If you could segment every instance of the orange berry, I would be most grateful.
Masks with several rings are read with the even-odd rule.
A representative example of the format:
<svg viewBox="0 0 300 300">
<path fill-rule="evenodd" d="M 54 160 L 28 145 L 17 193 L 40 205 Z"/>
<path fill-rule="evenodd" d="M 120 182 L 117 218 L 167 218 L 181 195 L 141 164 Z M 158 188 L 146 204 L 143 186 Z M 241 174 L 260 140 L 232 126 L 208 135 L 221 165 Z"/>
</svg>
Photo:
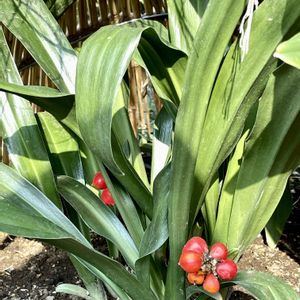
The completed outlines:
<svg viewBox="0 0 300 300">
<path fill-rule="evenodd" d="M 194 273 L 188 273 L 187 278 L 189 282 L 190 283 L 196 285 L 201 285 L 203 283 L 205 276 L 203 272 L 201 271 Z"/>
<path fill-rule="evenodd" d="M 211 273 L 209 273 L 206 277 L 203 284 L 203 289 L 210 293 L 214 294 L 218 292 L 219 292 L 220 288 L 220 284 L 217 278 Z"/>
</svg>

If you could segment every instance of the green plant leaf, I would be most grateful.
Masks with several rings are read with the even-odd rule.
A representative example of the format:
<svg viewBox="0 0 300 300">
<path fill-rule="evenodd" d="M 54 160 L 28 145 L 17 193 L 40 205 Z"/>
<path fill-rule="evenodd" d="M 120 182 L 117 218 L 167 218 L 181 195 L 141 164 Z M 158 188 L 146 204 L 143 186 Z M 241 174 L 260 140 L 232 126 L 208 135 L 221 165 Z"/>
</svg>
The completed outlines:
<svg viewBox="0 0 300 300">
<path fill-rule="evenodd" d="M 289 217 L 292 211 L 292 200 L 290 190 L 290 186 L 288 183 L 287 185 L 281 199 L 272 216 L 268 222 L 265 228 L 266 241 L 269 247 L 274 248 L 276 247 L 282 235 L 284 228 Z"/>
<path fill-rule="evenodd" d="M 70 203 L 76 211 L 91 229 L 101 235 L 113 242 L 121 252 L 131 268 L 134 269 L 135 262 L 138 258 L 138 251 L 132 239 L 125 228 L 113 212 L 90 190 L 79 182 L 67 176 L 58 176 L 58 187 L 59 191 L 66 201 Z"/>
<path fill-rule="evenodd" d="M 124 290 L 133 299 L 142 299 L 151 300 L 155 299 L 151 291 L 140 284 L 135 277 L 131 274 L 119 263 L 94 250 L 89 243 L 78 230 L 49 199 L 25 179 L 19 175 L 12 169 L 4 164 L 0 164 L 0 230 L 10 234 L 36 238 L 55 245 L 73 254 L 99 270 L 105 275 L 100 278 L 103 280 L 108 277 L 111 281 L 116 281 L 116 274 L 118 274 L 118 286 Z"/>
<path fill-rule="evenodd" d="M 21 174 L 29 180 L 41 190 L 59 207 L 61 207 L 61 202 L 56 190 L 54 178 L 46 149 L 41 138 L 41 136 L 32 108 L 28 102 L 17 96 L 0 92 L 1 122 L 1 134 L 6 145 L 10 156 L 10 160 L 12 164 L 18 171 Z M 3 33 L 2 28 L 0 28 L 0 50 L 2 54 L 0 57 L 0 80 L 15 83 L 22 85 L 21 79 L 10 52 Z"/>
<path fill-rule="evenodd" d="M 116 282 L 111 280 L 100 271 L 92 265 L 88 263 L 81 259 L 78 260 L 93 274 L 97 277 L 102 280 L 106 288 L 110 293 L 113 297 L 117 298 L 118 297 L 123 300 L 131 300 L 131 299 L 128 295 L 123 289 L 118 286 Z"/>
<path fill-rule="evenodd" d="M 89 292 L 85 289 L 79 286 L 72 284 L 60 284 L 56 287 L 55 291 L 59 293 L 63 293 L 80 297 L 87 300 L 94 300 L 95 298 L 89 296 Z M 106 298 L 97 298 L 100 300 Z"/>
<path fill-rule="evenodd" d="M 287 284 L 280 279 L 270 274 L 254 271 L 249 271 L 247 272 L 238 272 L 237 276 L 232 282 L 243 287 L 252 295 L 256 298 L 260 300 L 280 300 L 284 299 L 295 300 L 300 300 L 298 293 L 295 291 Z"/>
<path fill-rule="evenodd" d="M 81 262 L 83 261 L 73 255 L 69 255 L 69 257 L 77 272 L 79 276 L 83 282 L 89 294 L 93 299 L 94 300 L 106 300 L 106 293 L 104 287 L 102 283 L 97 276 L 94 275 L 91 271 L 86 265 Z"/>
<path fill-rule="evenodd" d="M 220 195 L 220 199 L 218 205 L 218 211 L 216 223 L 214 231 L 212 237 L 212 243 L 214 243 L 222 240 L 226 241 L 228 236 L 229 219 L 228 217 L 231 213 L 233 202 L 233 195 L 236 188 L 237 179 L 237 175 L 239 171 L 242 158 L 244 153 L 245 141 L 248 136 L 249 132 L 247 130 L 241 138 L 238 143 L 234 151 L 231 155 L 228 165 L 227 169 L 226 174 Z"/>
<path fill-rule="evenodd" d="M 197 294 L 201 293 L 200 294 L 208 296 L 203 299 L 208 299 L 223 300 L 223 299 L 220 293 L 212 294 L 204 290 L 201 286 L 197 286 L 191 285 L 192 286 L 188 286 L 186 290 L 186 299 L 190 299 L 193 295 Z M 197 300 L 200 299 L 202 299 L 201 295 Z"/>
<path fill-rule="evenodd" d="M 278 45 L 274 54 L 274 57 L 276 57 L 280 59 L 286 63 L 291 65 L 299 69 L 300 69 L 300 33 L 298 33 L 290 39 Z"/>
<path fill-rule="evenodd" d="M 41 0 L 32 1 L 28 0 L 4 0 L 1 4 L 0 18 L 3 23 L 21 42 L 36 61 L 58 88 L 63 92 L 74 92 L 76 66 L 77 60 L 75 52 L 71 46 L 59 25 L 43 1 Z"/>
<path fill-rule="evenodd" d="M 113 116 L 112 127 L 114 134 L 115 134 L 119 144 L 125 148 L 129 148 L 127 158 L 142 181 L 145 186 L 149 189 L 149 184 L 143 160 L 140 149 L 138 144 L 138 140 L 135 136 L 129 119 L 127 108 L 124 103 L 128 103 L 129 97 L 129 93 L 128 88 L 123 81 L 113 109 Z"/>
<path fill-rule="evenodd" d="M 166 165 L 169 157 L 170 157 L 171 147 L 173 128 L 173 121 L 171 116 L 167 112 L 164 106 L 160 111 L 155 121 L 154 130 L 152 141 L 152 150 L 151 173 L 151 186 L 153 186 L 153 183 L 156 177 L 160 172 Z"/>
<path fill-rule="evenodd" d="M 109 176 L 107 170 L 103 164 L 99 164 L 99 169 L 103 175 L 105 179 L 106 184 L 112 194 L 119 212 L 125 224 L 127 229 L 134 241 L 138 248 L 140 244 L 144 231 L 140 216 L 130 196 L 127 191 L 123 188 L 119 182 Z"/>
<path fill-rule="evenodd" d="M 153 191 L 154 199 L 154 211 L 153 218 L 151 222 L 148 226 L 143 237 L 139 251 L 140 257 L 146 256 L 152 253 L 161 247 L 168 237 L 168 231 L 167 216 L 168 204 L 169 184 L 170 180 L 171 168 L 170 163 L 159 173 L 154 182 L 154 193 Z"/>
<path fill-rule="evenodd" d="M 292 171 L 299 165 L 300 159 L 298 154 L 300 150 L 300 136 L 298 128 L 300 125 L 300 102 L 299 104 L 300 90 L 298 85 L 300 78 L 300 70 L 284 65 L 286 66 L 282 67 L 271 76 L 267 86 L 259 104 L 256 120 L 253 131 L 246 144 L 244 156 L 239 171 L 234 195 L 229 227 L 227 244 L 230 249 L 238 249 L 241 253 L 265 226 L 272 215 L 281 198 L 285 188 L 287 180 Z M 292 94 L 289 92 L 293 90 Z"/>
<path fill-rule="evenodd" d="M 260 97 L 265 87 L 268 77 L 274 70 L 276 66 L 272 55 L 276 46 L 290 30 L 295 30 L 295 27 L 300 27 L 299 19 L 300 11 L 300 7 L 293 1 L 283 1 L 265 0 L 259 6 L 254 15 L 251 30 L 250 48 L 248 53 L 241 64 L 239 60 L 239 50 L 234 48 L 238 47 L 233 43 L 223 63 L 211 97 L 210 104 L 206 113 L 204 126 L 200 141 L 197 164 L 195 174 L 195 186 L 192 209 L 195 213 L 192 219 L 194 220 L 201 206 L 213 175 L 225 159 L 233 149 L 243 131 L 244 125 L 250 110 L 253 105 Z"/>
<path fill-rule="evenodd" d="M 50 4 L 52 5 L 47 5 L 51 12 L 55 18 L 59 18 L 68 8 L 71 4 L 75 2 L 75 0 L 52 0 Z"/>
<path fill-rule="evenodd" d="M 176 120 L 172 164 L 171 188 L 170 199 L 170 205 L 168 214 L 170 250 L 170 260 L 168 268 L 168 275 L 166 292 L 167 298 L 177 300 L 184 298 L 184 279 L 183 272 L 178 266 L 178 262 L 181 250 L 187 239 L 190 225 L 188 221 L 190 212 L 195 212 L 191 206 L 195 169 L 201 136 L 204 124 L 205 117 L 211 94 L 226 48 L 241 16 L 245 6 L 244 2 L 231 0 L 221 1 L 211 1 L 207 8 L 195 37 L 194 45 L 188 63 L 182 97 Z M 193 132 L 193 138 L 189 135 Z M 184 195 L 184 202 L 181 196 Z"/>
<path fill-rule="evenodd" d="M 207 6 L 208 0 L 188 0 L 190 1 L 182 0 L 167 0 L 168 8 L 168 14 L 170 38 L 173 45 L 187 53 L 189 53 L 192 51 L 194 38 L 196 34 L 199 24 Z"/>
<path fill-rule="evenodd" d="M 0 90 L 9 93 L 19 96 L 31 102 L 36 104 L 52 114 L 60 121 L 64 121 L 72 109 L 74 104 L 75 96 L 67 93 L 62 93 L 56 89 L 51 88 L 47 87 L 37 86 L 25 86 L 18 84 L 2 81 L 0 81 Z"/>
<path fill-rule="evenodd" d="M 50 155 L 51 164 L 54 172 L 57 175 L 67 175 L 72 177 L 78 180 L 84 180 L 83 168 L 80 157 L 79 149 L 78 145 L 76 141 L 53 116 L 46 112 L 38 113 L 38 118 L 42 128 L 47 144 Z"/>
<path fill-rule="evenodd" d="M 148 26 L 135 27 L 126 25 L 124 26 L 106 26 L 102 28 L 90 37 L 84 44 L 80 53 L 77 72 L 76 97 L 76 107 L 79 126 L 87 144 L 98 158 L 99 156 L 104 163 L 114 174 L 122 174 L 122 171 L 114 159 L 111 143 L 111 139 L 112 109 L 117 97 L 119 88 L 130 61 L 141 40 L 142 34 L 148 39 L 152 38 L 157 45 L 156 31 Z M 90 126 L 90 121 L 95 125 L 92 129 Z M 82 88 L 87 85 L 90 89 Z M 169 49 L 165 45 L 164 49 Z M 85 105 L 88 100 L 89 105 Z M 163 42 L 161 47 L 163 48 Z"/>
</svg>

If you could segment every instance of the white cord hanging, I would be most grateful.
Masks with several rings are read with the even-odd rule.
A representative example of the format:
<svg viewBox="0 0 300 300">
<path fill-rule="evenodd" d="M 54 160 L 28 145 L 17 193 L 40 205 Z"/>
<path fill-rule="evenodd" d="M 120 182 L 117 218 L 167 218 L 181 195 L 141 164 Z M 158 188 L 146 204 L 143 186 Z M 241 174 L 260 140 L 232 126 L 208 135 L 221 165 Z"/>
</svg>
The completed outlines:
<svg viewBox="0 0 300 300">
<path fill-rule="evenodd" d="M 243 61 L 245 57 L 249 50 L 250 35 L 252 22 L 254 12 L 257 8 L 259 4 L 258 0 L 249 0 L 248 2 L 247 9 L 242 19 L 240 26 L 239 31 L 241 35 L 239 43 L 242 53 L 241 60 Z"/>
</svg>

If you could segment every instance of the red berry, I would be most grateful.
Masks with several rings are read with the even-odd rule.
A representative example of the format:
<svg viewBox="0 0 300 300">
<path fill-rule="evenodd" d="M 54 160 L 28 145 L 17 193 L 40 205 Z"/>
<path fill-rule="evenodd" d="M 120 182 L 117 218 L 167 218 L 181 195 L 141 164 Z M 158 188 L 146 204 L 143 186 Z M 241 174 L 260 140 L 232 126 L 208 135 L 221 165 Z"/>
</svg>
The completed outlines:
<svg viewBox="0 0 300 300">
<path fill-rule="evenodd" d="M 114 206 L 115 204 L 115 202 L 109 190 L 107 189 L 108 188 L 104 189 L 101 195 L 101 198 L 104 203 L 109 206 Z"/>
<path fill-rule="evenodd" d="M 223 260 L 227 258 L 228 250 L 226 246 L 223 243 L 219 242 L 218 242 L 211 246 L 210 253 L 209 252 L 210 257 L 221 260 Z"/>
<path fill-rule="evenodd" d="M 230 280 L 234 278 L 236 276 L 237 272 L 237 266 L 234 261 L 230 260 L 231 259 L 227 259 L 221 262 L 216 265 L 216 271 L 219 277 L 224 280 Z"/>
<path fill-rule="evenodd" d="M 106 182 L 105 184 L 105 180 L 101 172 L 97 172 L 94 177 L 92 182 L 92 186 L 93 186 L 97 189 L 106 189 L 107 187 Z"/>
<path fill-rule="evenodd" d="M 217 278 L 211 273 L 209 273 L 206 277 L 203 284 L 203 289 L 210 293 L 214 294 L 218 292 L 220 289 L 220 284 Z"/>
<path fill-rule="evenodd" d="M 203 253 L 208 251 L 207 243 L 206 242 L 203 238 L 199 237 L 192 237 L 192 238 L 188 240 L 186 244 L 184 246 L 182 251 L 184 252 L 187 251 L 193 251 L 199 253 Z"/>
<path fill-rule="evenodd" d="M 190 283 L 196 285 L 201 285 L 203 283 L 205 276 L 203 272 L 201 271 L 194 273 L 188 273 L 187 278 L 189 282 Z"/>
<path fill-rule="evenodd" d="M 195 273 L 199 271 L 202 265 L 202 259 L 203 255 L 202 254 L 191 251 L 187 251 L 182 253 L 179 260 L 179 264 L 182 269 L 188 273 Z"/>
</svg>

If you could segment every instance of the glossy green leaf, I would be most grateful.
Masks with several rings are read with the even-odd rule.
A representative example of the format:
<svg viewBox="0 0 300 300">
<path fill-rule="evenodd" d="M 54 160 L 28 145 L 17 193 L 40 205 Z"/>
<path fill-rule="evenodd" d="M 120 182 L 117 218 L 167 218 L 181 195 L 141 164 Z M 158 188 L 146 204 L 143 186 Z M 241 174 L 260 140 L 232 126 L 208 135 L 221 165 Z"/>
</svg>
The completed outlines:
<svg viewBox="0 0 300 300">
<path fill-rule="evenodd" d="M 173 45 L 187 53 L 191 53 L 193 46 L 193 42 L 202 17 L 205 11 L 208 1 L 209 0 L 188 0 L 190 1 L 182 0 L 167 0 L 168 8 L 169 26 L 170 38 Z"/>
<path fill-rule="evenodd" d="M 69 257 L 79 276 L 83 282 L 90 296 L 95 300 L 106 300 L 106 292 L 102 283 L 97 276 L 96 277 L 93 273 L 80 259 L 73 255 L 69 255 Z"/>
<path fill-rule="evenodd" d="M 240 1 L 226 0 L 221 3 L 218 1 L 212 1 L 206 10 L 196 35 L 192 53 L 189 58 L 182 97 L 176 120 L 173 154 L 169 216 L 170 261 L 168 268 L 167 297 L 175 300 L 184 299 L 184 280 L 183 271 L 178 268 L 178 261 L 181 250 L 187 239 L 189 227 L 189 219 L 194 180 L 194 174 L 201 135 L 212 89 L 227 46 L 245 7 L 245 3 Z M 189 136 L 192 131 L 194 137 Z M 184 202 L 181 196 L 184 195 Z"/>
<path fill-rule="evenodd" d="M 286 63 L 291 65 L 299 69 L 300 69 L 300 33 L 298 33 L 290 39 L 278 45 L 274 54 L 274 57 L 276 57 L 282 60 Z"/>
<path fill-rule="evenodd" d="M 29 180 L 41 190 L 59 207 L 61 207 L 61 203 L 55 187 L 54 178 L 46 149 L 43 143 L 37 123 L 31 107 L 29 103 L 23 99 L 17 96 L 0 92 L 1 122 L 1 134 L 6 145 L 10 156 L 10 161 L 17 170 L 21 174 Z M 21 78 L 15 65 L 4 36 L 2 29 L 0 27 L 0 49 L 2 53 L 0 57 L 0 80 L 20 84 L 22 84 Z"/>
<path fill-rule="evenodd" d="M 0 230 L 10 234 L 36 238 L 41 239 L 57 246 L 79 257 L 99 270 L 105 275 L 100 279 L 105 280 L 106 276 L 111 280 L 114 281 L 118 273 L 118 286 L 124 290 L 133 299 L 142 299 L 151 300 L 155 299 L 151 291 L 140 284 L 133 275 L 128 272 L 122 265 L 117 262 L 94 250 L 89 243 L 78 230 L 49 199 L 25 179 L 17 174 L 13 169 L 0 163 Z"/>
<path fill-rule="evenodd" d="M 246 137 L 247 138 L 250 131 L 246 131 L 241 138 L 238 143 L 234 151 L 231 155 L 226 172 L 226 174 L 222 188 L 218 205 L 218 212 L 216 221 L 215 228 L 212 235 L 212 243 L 214 243 L 222 240 L 226 242 L 228 235 L 229 220 L 230 221 L 229 217 L 231 213 L 233 202 L 233 195 L 236 188 L 237 180 L 237 175 L 239 171 L 241 162 L 243 156 Z"/>
<path fill-rule="evenodd" d="M 156 177 L 160 172 L 166 165 L 171 153 L 171 147 L 173 128 L 173 121 L 171 116 L 167 112 L 164 106 L 159 113 L 155 121 L 153 137 L 152 138 L 152 150 L 151 173 L 151 186 L 153 186 L 153 183 Z"/>
<path fill-rule="evenodd" d="M 136 62 L 146 70 L 149 75 L 155 91 L 163 102 L 164 106 L 173 119 L 175 119 L 177 112 L 177 108 L 179 104 L 182 93 L 185 71 L 186 70 L 187 58 L 184 53 L 173 47 L 165 37 L 165 27 L 161 28 L 161 24 L 157 22 L 135 22 L 129 26 L 150 26 L 158 35 L 153 34 L 153 31 L 144 31 L 137 50 L 133 57 Z"/>
<path fill-rule="evenodd" d="M 40 191 L 11 168 L 1 163 L 0 166 L 0 184 L 1 188 L 0 191 L 1 201 L 0 199 L 1 230 L 12 234 L 36 238 L 41 238 L 45 239 L 52 238 L 65 238 L 72 237 L 86 245 L 89 244 L 75 227 L 51 201 Z"/>
<path fill-rule="evenodd" d="M 237 178 L 236 188 L 235 189 L 229 227 L 227 244 L 230 249 L 237 249 L 241 253 L 246 246 L 250 243 L 265 226 L 272 215 L 284 191 L 289 174 L 299 165 L 300 161 L 299 155 L 300 147 L 300 136 L 298 128 L 300 125 L 300 104 L 299 100 L 300 94 L 299 84 L 300 76 L 300 71 L 294 68 L 286 66 L 279 69 L 275 74 L 271 76 L 265 91 L 259 104 L 255 126 L 245 146 L 245 152 Z M 292 94 L 289 92 L 293 90 Z"/>
<path fill-rule="evenodd" d="M 266 84 L 268 77 L 276 66 L 273 61 L 272 54 L 276 46 L 290 30 L 300 26 L 299 20 L 300 12 L 300 8 L 295 1 L 286 1 L 265 0 L 259 6 L 254 15 L 251 29 L 250 50 L 241 64 L 239 60 L 239 50 L 235 44 L 232 45 L 232 49 L 226 57 L 221 69 L 212 94 L 209 107 L 205 119 L 205 123 L 201 137 L 195 176 L 195 185 L 193 206 L 192 211 L 195 211 L 194 219 L 199 210 L 214 173 L 233 149 L 242 133 L 246 118 L 251 108 L 261 95 Z"/>
<path fill-rule="evenodd" d="M 299 300 L 300 298 L 297 292 L 294 290 L 287 284 L 280 279 L 270 274 L 254 271 L 250 271 L 246 272 L 239 272 L 237 276 L 232 282 L 242 287 L 248 291 L 252 295 L 257 299 L 262 300 L 280 300 L 284 299 L 295 300 Z"/>
<path fill-rule="evenodd" d="M 119 287 L 115 281 L 116 280 L 111 280 L 100 271 L 92 265 L 80 259 L 78 260 L 93 274 L 97 277 L 102 280 L 106 288 L 110 293 L 113 297 L 117 298 L 118 297 L 123 300 L 131 300 L 131 299 L 128 295 L 123 289 Z"/>
<path fill-rule="evenodd" d="M 9 93 L 19 96 L 31 102 L 36 104 L 52 114 L 59 120 L 62 121 L 66 119 L 72 108 L 74 104 L 75 96 L 67 93 L 62 93 L 56 89 L 46 87 L 38 86 L 24 86 L 19 83 L 17 84 L 4 81 L 0 81 L 0 90 Z"/>
<path fill-rule="evenodd" d="M 53 116 L 46 112 L 38 113 L 38 118 L 42 128 L 47 144 L 50 155 L 51 164 L 54 172 L 57 175 L 67 175 L 72 177 L 78 180 L 84 180 L 83 168 L 82 165 L 78 145 L 76 141 L 66 130 Z"/>
<path fill-rule="evenodd" d="M 142 34 L 148 39 L 152 38 L 157 45 L 156 31 L 148 26 L 135 27 L 134 26 L 107 26 L 102 28 L 90 37 L 84 44 L 80 53 L 77 73 L 76 98 L 77 115 L 80 129 L 84 137 L 86 142 L 91 149 L 103 162 L 110 170 L 117 174 L 122 174 L 122 171 L 116 162 L 112 152 L 111 139 L 112 109 L 117 97 L 119 88 L 130 61 L 134 52 L 140 43 Z M 92 129 L 90 126 L 90 121 L 95 125 Z M 89 90 L 83 87 L 89 85 Z M 162 42 L 161 48 L 166 47 Z M 114 46 L 118 43 L 118 47 Z M 176 54 L 178 52 L 172 51 Z M 87 100 L 89 104 L 86 105 Z"/>
<path fill-rule="evenodd" d="M 140 216 L 135 205 L 127 191 L 114 179 L 109 177 L 106 169 L 103 164 L 99 164 L 99 169 L 105 178 L 106 183 L 116 203 L 119 212 L 125 224 L 127 229 L 138 248 L 140 244 L 142 237 L 144 233 L 144 229 L 141 221 Z M 124 176 L 125 178 L 128 176 Z"/>
<path fill-rule="evenodd" d="M 145 167 L 141 153 L 138 140 L 134 134 L 129 118 L 128 112 L 125 103 L 129 101 L 129 93 L 128 89 L 123 80 L 122 86 L 117 97 L 115 104 L 113 107 L 113 115 L 112 128 L 115 135 L 118 141 L 121 146 L 124 153 L 126 152 L 123 148 L 128 149 L 126 157 L 129 161 L 140 178 L 145 186 L 149 189 L 149 184 L 146 172 Z"/>
<path fill-rule="evenodd" d="M 205 222 L 207 234 L 208 237 L 212 238 L 212 235 L 215 229 L 217 218 L 218 207 L 220 190 L 220 185 L 219 178 L 216 174 L 213 181 L 213 182 L 211 186 L 206 194 L 205 201 L 202 207 L 202 214 Z M 211 244 L 209 239 L 208 241 L 210 245 Z"/>
<path fill-rule="evenodd" d="M 195 297 L 196 295 L 194 294 L 204 294 L 204 296 L 206 295 L 209 297 L 205 297 L 208 299 L 223 300 L 223 299 L 220 293 L 212 294 L 204 290 L 201 286 L 196 286 L 192 285 L 188 287 L 187 286 L 186 295 L 186 299 L 190 299 L 193 295 Z M 196 299 L 198 300 L 200 297 Z"/>
<path fill-rule="evenodd" d="M 59 25 L 43 1 L 39 0 L 34 1 L 26 0 L 21 1 L 17 0 L 3 0 L 1 4 L 0 18 L 4 25 L 17 37 L 40 66 L 59 89 L 63 92 L 74 92 L 76 66 L 77 60 L 75 52 L 71 46 Z"/>
<path fill-rule="evenodd" d="M 95 298 L 89 296 L 89 292 L 85 289 L 79 286 L 72 284 L 60 284 L 56 287 L 55 291 L 58 293 L 63 293 L 80 297 L 87 300 L 94 300 Z M 106 299 L 104 298 L 99 298 L 99 300 L 102 299 Z"/>
<path fill-rule="evenodd" d="M 76 112 L 81 133 L 90 149 L 96 154 L 111 171 L 118 174 L 122 173 L 113 156 L 111 143 L 112 109 L 118 95 L 118 91 L 134 50 L 138 44 L 142 30 L 126 28 L 126 35 L 122 27 L 105 26 L 90 37 L 84 44 L 80 53 L 77 71 L 76 88 Z M 124 47 L 119 46 L 115 48 L 116 42 Z M 89 126 L 92 122 L 93 127 Z M 90 87 L 87 90 L 86 86 Z"/>
<path fill-rule="evenodd" d="M 71 4 L 75 2 L 75 0 L 52 0 L 50 4 L 52 5 L 47 5 L 51 12 L 55 18 L 59 18 L 68 8 Z M 48 0 L 47 2 L 49 2 Z"/>
<path fill-rule="evenodd" d="M 168 228 L 167 217 L 168 203 L 169 185 L 170 179 L 171 169 L 170 165 L 168 165 L 159 173 L 154 182 L 154 189 L 153 193 L 154 197 L 154 211 L 153 218 L 151 222 L 148 226 L 143 237 L 139 251 L 140 257 L 146 256 L 152 253 L 161 247 L 168 237 Z"/>
<path fill-rule="evenodd" d="M 58 187 L 59 191 L 66 201 L 68 201 L 91 229 L 101 235 L 113 242 L 122 253 L 132 269 L 138 257 L 138 251 L 132 239 L 122 224 L 116 216 L 95 194 L 82 184 L 68 176 L 60 176 L 58 179 Z"/>
<path fill-rule="evenodd" d="M 293 208 L 290 187 L 289 183 L 288 183 L 285 189 L 285 191 L 277 207 L 272 216 L 268 222 L 265 228 L 265 233 L 266 241 L 269 247 L 273 248 L 277 248 L 276 247 L 281 238 L 284 228 Z"/>
</svg>

